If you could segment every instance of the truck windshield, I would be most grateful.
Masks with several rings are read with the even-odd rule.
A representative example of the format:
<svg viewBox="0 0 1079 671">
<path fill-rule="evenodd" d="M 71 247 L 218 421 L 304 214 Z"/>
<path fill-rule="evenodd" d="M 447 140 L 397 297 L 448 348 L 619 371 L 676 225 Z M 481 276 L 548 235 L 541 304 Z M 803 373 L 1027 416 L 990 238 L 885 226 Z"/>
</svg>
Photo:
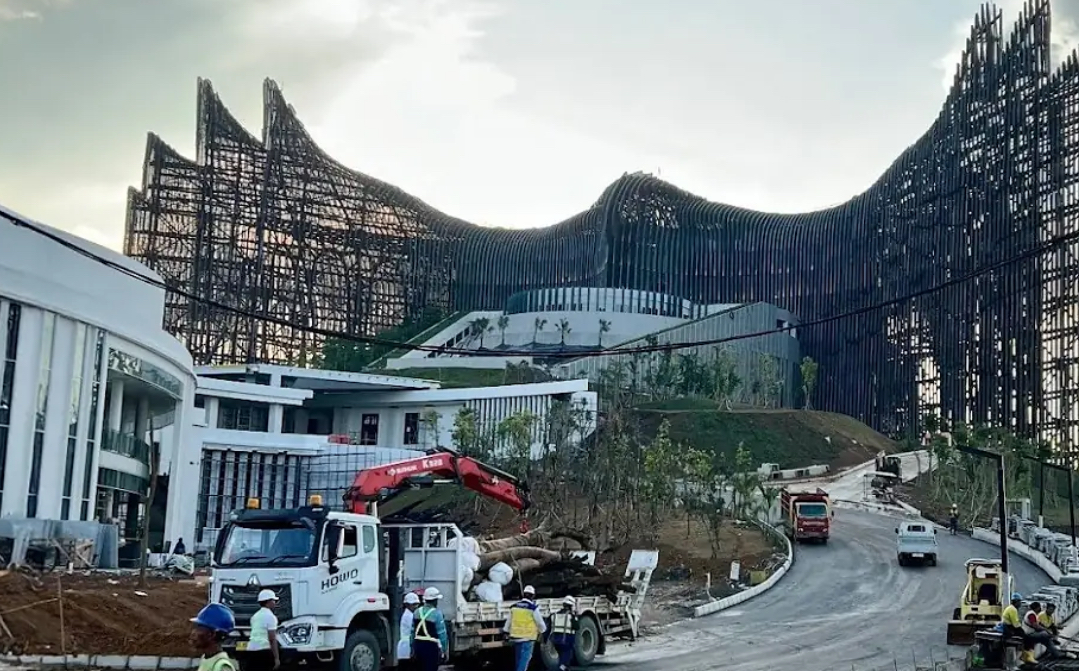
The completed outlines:
<svg viewBox="0 0 1079 671">
<path fill-rule="evenodd" d="M 819 518 L 826 518 L 828 515 L 826 505 L 821 503 L 806 503 L 798 505 L 797 514 L 802 517 Z"/>
<path fill-rule="evenodd" d="M 224 566 L 234 565 L 293 564 L 304 563 L 311 557 L 315 538 L 315 531 L 299 523 L 283 521 L 275 525 L 242 526 L 234 524 L 229 528 L 227 537 L 217 559 L 219 565 Z"/>
</svg>

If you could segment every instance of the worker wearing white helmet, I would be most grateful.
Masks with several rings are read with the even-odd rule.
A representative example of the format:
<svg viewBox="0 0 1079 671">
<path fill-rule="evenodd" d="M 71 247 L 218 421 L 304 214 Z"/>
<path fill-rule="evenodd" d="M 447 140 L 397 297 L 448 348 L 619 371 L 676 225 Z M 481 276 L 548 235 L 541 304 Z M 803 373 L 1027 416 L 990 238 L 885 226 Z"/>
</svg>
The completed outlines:
<svg viewBox="0 0 1079 671">
<path fill-rule="evenodd" d="M 414 618 L 414 612 L 420 605 L 420 600 L 416 593 L 412 592 L 407 592 L 403 598 L 403 608 L 399 625 L 399 640 L 397 646 L 397 657 L 399 661 L 408 661 L 412 656 L 412 642 Z"/>
<path fill-rule="evenodd" d="M 244 666 L 254 671 L 271 671 L 280 667 L 280 653 L 276 634 L 278 625 L 278 620 L 274 612 L 277 602 L 276 593 L 269 589 L 264 589 L 259 592 L 257 599 L 261 607 L 251 618 L 250 624 L 251 628 L 248 649 L 250 656 L 250 661 Z"/>
<path fill-rule="evenodd" d="M 412 641 L 412 654 L 419 666 L 419 671 L 436 671 L 443 660 L 447 658 L 449 653 L 447 632 L 444 617 L 437 605 L 442 596 L 436 587 L 428 587 L 423 594 L 423 604 L 415 611 Z"/>
<path fill-rule="evenodd" d="M 567 596 L 563 599 L 561 609 L 552 615 L 551 639 L 558 653 L 560 671 L 568 671 L 573 658 L 578 619 L 576 612 L 576 603 L 574 597 Z"/>
<path fill-rule="evenodd" d="M 515 671 L 527 671 L 536 641 L 547 629 L 546 625 L 535 601 L 535 589 L 529 584 L 522 589 L 522 599 L 511 608 L 509 616 L 504 624 L 503 631 L 507 634 L 515 652 Z"/>
</svg>

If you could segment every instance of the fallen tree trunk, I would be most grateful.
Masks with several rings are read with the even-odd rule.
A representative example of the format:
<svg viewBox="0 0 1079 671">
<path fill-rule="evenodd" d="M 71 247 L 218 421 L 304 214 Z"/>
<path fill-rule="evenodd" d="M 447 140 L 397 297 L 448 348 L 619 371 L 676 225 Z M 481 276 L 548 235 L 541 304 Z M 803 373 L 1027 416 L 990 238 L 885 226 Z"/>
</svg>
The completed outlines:
<svg viewBox="0 0 1079 671">
<path fill-rule="evenodd" d="M 528 546 L 518 546 L 503 550 L 488 552 L 480 555 L 479 571 L 485 571 L 499 562 L 505 563 L 512 567 L 518 562 L 525 559 L 536 560 L 540 565 L 557 561 L 561 559 L 560 553 L 540 547 Z"/>
<path fill-rule="evenodd" d="M 516 547 L 534 546 L 535 547 L 544 547 L 549 543 L 550 535 L 544 531 L 537 529 L 526 533 L 500 539 L 492 539 L 479 541 L 481 555 L 487 553 L 505 550 Z"/>
</svg>

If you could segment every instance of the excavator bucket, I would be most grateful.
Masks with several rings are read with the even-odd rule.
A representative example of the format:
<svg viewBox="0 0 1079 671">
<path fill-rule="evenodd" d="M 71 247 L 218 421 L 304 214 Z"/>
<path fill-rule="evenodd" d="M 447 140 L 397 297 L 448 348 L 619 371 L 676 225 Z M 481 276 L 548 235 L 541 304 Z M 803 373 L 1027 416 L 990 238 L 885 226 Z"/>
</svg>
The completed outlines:
<svg viewBox="0 0 1079 671">
<path fill-rule="evenodd" d="M 986 622 L 982 622 L 971 620 L 952 620 L 948 622 L 947 631 L 947 645 L 957 645 L 968 646 L 975 644 L 975 632 L 992 628 L 993 624 Z"/>
</svg>

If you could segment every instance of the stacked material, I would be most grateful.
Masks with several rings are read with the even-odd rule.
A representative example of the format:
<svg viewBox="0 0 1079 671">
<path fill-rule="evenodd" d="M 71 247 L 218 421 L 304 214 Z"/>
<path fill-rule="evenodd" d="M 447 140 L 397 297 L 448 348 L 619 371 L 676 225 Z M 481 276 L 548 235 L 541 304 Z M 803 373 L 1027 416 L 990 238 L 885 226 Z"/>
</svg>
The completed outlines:
<svg viewBox="0 0 1079 671">
<path fill-rule="evenodd" d="M 567 595 L 616 597 L 620 589 L 631 591 L 620 576 L 607 574 L 590 563 L 586 557 L 573 556 L 591 544 L 586 535 L 566 531 L 558 532 L 536 530 L 506 538 L 478 541 L 476 549 L 477 565 L 472 572 L 473 593 L 478 601 L 494 602 L 519 598 L 524 584 L 535 586 L 537 598 L 560 598 Z"/>
</svg>

